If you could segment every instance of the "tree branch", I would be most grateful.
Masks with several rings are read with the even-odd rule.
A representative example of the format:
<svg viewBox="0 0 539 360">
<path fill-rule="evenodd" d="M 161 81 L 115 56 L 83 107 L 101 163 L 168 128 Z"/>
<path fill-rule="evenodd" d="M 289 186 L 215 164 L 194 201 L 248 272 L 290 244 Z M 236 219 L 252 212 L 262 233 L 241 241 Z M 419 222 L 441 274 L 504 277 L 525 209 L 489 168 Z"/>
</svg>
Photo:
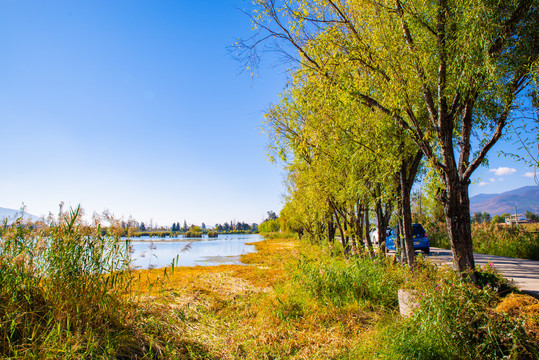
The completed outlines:
<svg viewBox="0 0 539 360">
<path fill-rule="evenodd" d="M 522 88 L 525 81 L 525 75 L 517 74 L 511 84 L 511 92 L 508 99 L 504 109 L 500 115 L 498 119 L 496 128 L 493 134 L 490 139 L 480 151 L 479 155 L 477 157 L 468 167 L 462 176 L 462 180 L 468 180 L 473 172 L 477 169 L 482 162 L 488 152 L 492 147 L 499 139 L 501 137 L 503 129 L 504 128 L 513 103 L 515 97 Z"/>
<path fill-rule="evenodd" d="M 397 0 L 396 3 L 397 13 L 401 21 L 401 26 L 403 30 L 404 37 L 411 53 L 414 58 L 414 63 L 418 77 L 420 79 L 424 97 L 426 102 L 428 111 L 432 122 L 436 124 L 437 116 L 436 111 L 432 94 L 429 88 L 428 89 L 425 73 L 420 64 L 415 52 L 415 47 L 414 42 L 407 24 L 404 19 L 404 15 L 402 7 L 400 0 Z"/>
</svg>

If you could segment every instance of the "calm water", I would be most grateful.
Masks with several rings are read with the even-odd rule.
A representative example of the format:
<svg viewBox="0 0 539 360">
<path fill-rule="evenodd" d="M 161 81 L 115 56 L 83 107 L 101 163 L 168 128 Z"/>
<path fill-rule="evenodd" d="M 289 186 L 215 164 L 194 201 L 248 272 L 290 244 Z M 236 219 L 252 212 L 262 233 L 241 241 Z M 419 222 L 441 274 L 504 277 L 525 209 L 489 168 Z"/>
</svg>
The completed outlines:
<svg viewBox="0 0 539 360">
<path fill-rule="evenodd" d="M 180 238 L 176 239 L 141 238 L 136 240 L 131 240 L 133 265 L 138 268 L 144 269 L 151 268 L 157 268 L 169 266 L 177 256 L 177 261 L 176 266 L 216 265 L 221 264 L 239 264 L 239 259 L 240 255 L 256 251 L 255 246 L 245 244 L 255 242 L 262 240 L 262 236 L 256 235 L 221 235 L 217 238 L 187 239 Z"/>
</svg>

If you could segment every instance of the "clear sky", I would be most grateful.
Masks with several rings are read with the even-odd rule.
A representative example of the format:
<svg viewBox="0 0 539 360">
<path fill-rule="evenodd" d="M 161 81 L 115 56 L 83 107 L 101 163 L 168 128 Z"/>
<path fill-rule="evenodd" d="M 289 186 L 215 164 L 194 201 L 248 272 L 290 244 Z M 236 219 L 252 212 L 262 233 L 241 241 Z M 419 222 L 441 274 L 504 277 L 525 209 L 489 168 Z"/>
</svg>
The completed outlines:
<svg viewBox="0 0 539 360">
<path fill-rule="evenodd" d="M 249 37 L 252 31 L 249 19 L 236 8 L 249 7 L 250 0 L 181 1 L 127 0 L 48 1 L 36 0 L 0 0 L 0 118 L 2 169 L 0 180 L 0 207 L 19 208 L 23 202 L 31 214 L 45 215 L 63 201 L 69 206 L 80 204 L 89 214 L 107 209 L 116 215 L 168 226 L 175 221 L 212 225 L 229 221 L 261 222 L 268 210 L 280 211 L 283 189 L 281 168 L 266 161 L 266 138 L 260 131 L 264 110 L 277 99 L 285 83 L 285 68 L 271 66 L 270 60 L 252 79 L 249 72 L 240 73 L 241 64 L 232 58 L 226 49 L 238 39 Z M 510 160 L 497 158 L 491 154 L 491 170 L 503 167 L 516 169 L 496 172 L 481 168 L 475 183 L 471 185 L 471 195 L 483 192 L 499 192 L 534 183 L 530 177 L 524 176 L 530 169 Z"/>
<path fill-rule="evenodd" d="M 212 225 L 229 221 L 261 222 L 267 210 L 280 211 L 283 188 L 281 169 L 266 160 L 266 138 L 260 130 L 264 110 L 277 99 L 285 81 L 284 69 L 263 68 L 252 79 L 249 72 L 240 73 L 241 65 L 226 50 L 238 38 L 251 36 L 250 20 L 237 9 L 249 5 L 249 1 L 220 0 L 216 1 L 40 1 L 0 1 L 0 111 L 2 170 L 0 181 L 0 207 L 19 208 L 23 201 L 29 212 L 38 215 L 56 212 L 59 202 L 74 206 L 80 203 L 87 213 L 108 209 L 116 215 L 167 225 L 175 221 Z"/>
</svg>

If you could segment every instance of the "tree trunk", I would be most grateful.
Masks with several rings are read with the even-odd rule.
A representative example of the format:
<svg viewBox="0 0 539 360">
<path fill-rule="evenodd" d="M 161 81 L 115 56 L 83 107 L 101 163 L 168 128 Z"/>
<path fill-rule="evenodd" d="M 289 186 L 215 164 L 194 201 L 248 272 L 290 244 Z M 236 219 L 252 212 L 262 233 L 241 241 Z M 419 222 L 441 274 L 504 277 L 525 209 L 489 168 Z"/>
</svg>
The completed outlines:
<svg viewBox="0 0 539 360">
<path fill-rule="evenodd" d="M 398 202 L 398 209 L 397 230 L 395 247 L 396 251 L 396 254 L 400 254 L 401 263 L 408 264 L 408 259 L 407 255 L 403 229 L 404 227 L 403 223 L 402 208 L 403 208 L 401 199 Z"/>
<path fill-rule="evenodd" d="M 329 243 L 333 244 L 335 239 L 335 235 L 336 231 L 335 226 L 333 219 L 330 219 L 328 222 L 327 226 L 328 232 L 328 239 Z"/>
<path fill-rule="evenodd" d="M 410 266 L 414 266 L 415 260 L 415 252 L 413 244 L 412 219 L 411 212 L 411 200 L 410 202 L 411 185 L 406 179 L 405 165 L 403 164 L 400 171 L 398 175 L 400 181 L 401 201 L 401 208 L 403 227 L 402 226 L 403 240 L 404 246 L 403 250 L 406 254 L 407 264 Z"/>
<path fill-rule="evenodd" d="M 376 200 L 375 209 L 377 220 L 378 227 L 377 232 L 378 230 L 378 240 L 381 251 L 385 253 L 386 231 L 389 224 L 390 216 L 393 209 L 390 203 L 386 204 L 385 209 L 385 213 L 381 200 Z"/>
<path fill-rule="evenodd" d="M 372 242 L 370 236 L 370 231 L 369 233 L 370 227 L 369 214 L 369 210 L 367 207 L 364 211 L 364 215 L 365 233 L 365 242 L 368 250 L 371 257 L 372 259 L 375 256 Z"/>
<path fill-rule="evenodd" d="M 366 246 L 370 249 L 372 249 L 373 246 L 372 241 L 370 237 L 370 225 L 369 212 L 367 208 L 364 212 L 365 233 L 365 238 Z"/>
<path fill-rule="evenodd" d="M 358 202 L 356 210 L 355 223 L 355 229 L 354 233 L 356 234 L 358 245 L 360 245 L 362 251 L 365 246 L 365 244 L 363 238 L 363 231 L 364 227 L 363 216 L 363 211 Z"/>
<path fill-rule="evenodd" d="M 357 234 L 358 219 L 359 215 L 355 212 L 358 211 L 352 206 L 349 211 L 350 213 L 350 219 L 347 226 L 349 230 L 348 232 L 350 237 L 351 249 L 352 254 L 356 254 L 358 249 L 357 244 L 357 238 L 358 232 Z"/>
<path fill-rule="evenodd" d="M 446 189 L 443 191 L 441 196 L 445 214 L 448 233 L 450 239 L 454 262 L 456 268 L 460 273 L 475 268 L 473 252 L 473 246 L 471 234 L 471 224 L 469 204 L 468 188 L 469 182 L 464 183 L 458 180 L 458 177 L 451 178 L 446 175 L 445 180 Z M 475 279 L 474 273 L 471 278 Z"/>
<path fill-rule="evenodd" d="M 339 220 L 339 218 L 337 214 L 336 219 L 337 224 L 341 237 L 341 243 L 343 247 L 343 253 L 346 255 L 350 254 L 349 253 L 349 249 L 348 238 L 349 237 L 345 236 L 345 231 L 343 228 L 343 226 Z M 346 224 L 346 221 L 344 221 L 344 224 Z"/>
</svg>

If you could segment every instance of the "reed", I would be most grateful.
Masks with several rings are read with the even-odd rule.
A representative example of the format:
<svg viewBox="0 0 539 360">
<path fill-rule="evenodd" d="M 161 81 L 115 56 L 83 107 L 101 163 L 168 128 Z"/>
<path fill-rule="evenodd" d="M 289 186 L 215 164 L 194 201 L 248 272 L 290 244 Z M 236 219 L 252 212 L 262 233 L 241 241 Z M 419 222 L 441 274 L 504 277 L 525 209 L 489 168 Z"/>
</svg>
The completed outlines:
<svg viewBox="0 0 539 360">
<path fill-rule="evenodd" d="M 535 260 L 539 260 L 539 237 L 538 224 L 522 224 L 518 226 L 507 226 L 502 224 L 488 223 L 472 224 L 473 251 L 478 253 L 509 257 Z M 432 246 L 450 249 L 450 244 L 445 223 L 426 223 L 425 227 L 427 231 Z"/>
<path fill-rule="evenodd" d="M 120 235 L 111 228 L 104 236 L 101 227 L 83 225 L 80 207 L 66 212 L 61 211 L 57 219 L 49 219 L 49 224 L 30 225 L 20 219 L 11 224 L 4 222 L 1 230 L 0 249 L 0 357 L 9 358 L 71 357 L 82 358 L 106 354 L 133 353 L 139 346 L 118 346 L 118 338 L 128 334 L 136 339 L 136 331 L 128 326 L 135 313 L 123 298 L 134 280 L 129 270 L 128 243 L 120 241 Z"/>
</svg>

